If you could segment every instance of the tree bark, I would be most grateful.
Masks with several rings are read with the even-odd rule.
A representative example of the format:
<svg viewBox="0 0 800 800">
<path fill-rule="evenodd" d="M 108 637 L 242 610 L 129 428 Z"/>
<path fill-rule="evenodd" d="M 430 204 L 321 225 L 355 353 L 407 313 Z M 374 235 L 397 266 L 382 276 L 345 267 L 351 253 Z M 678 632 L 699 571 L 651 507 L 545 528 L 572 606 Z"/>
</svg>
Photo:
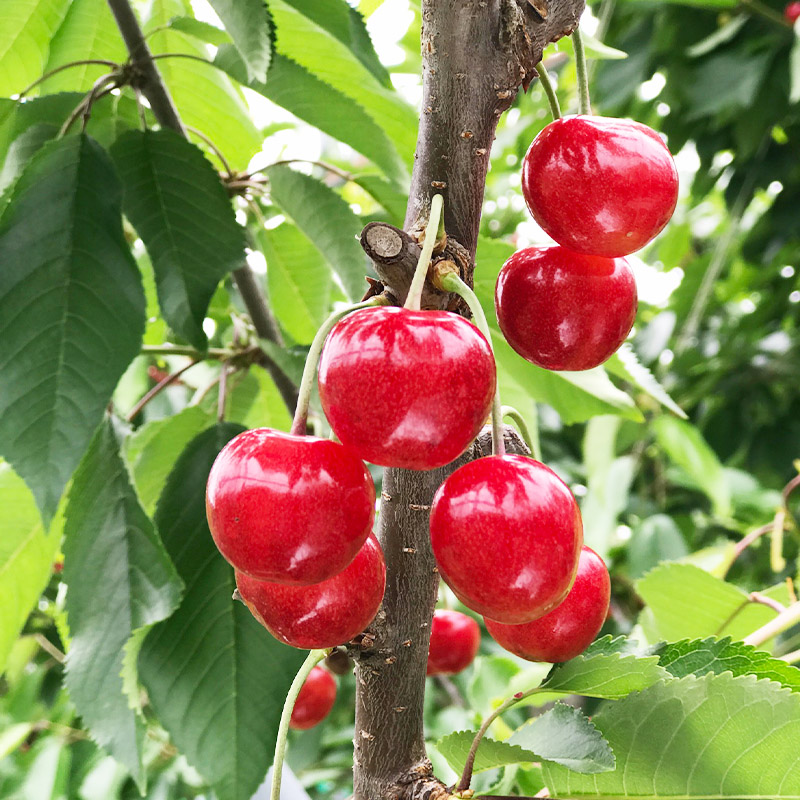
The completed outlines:
<svg viewBox="0 0 800 800">
<path fill-rule="evenodd" d="M 423 104 L 405 227 L 406 234 L 367 228 L 361 239 L 388 291 L 402 303 L 410 284 L 418 249 L 416 241 L 426 222 L 433 194 L 443 194 L 449 257 L 462 262 L 462 277 L 471 282 L 487 170 L 498 119 L 513 101 L 520 87 L 528 88 L 545 45 L 575 30 L 585 0 L 536 0 L 536 11 L 529 0 L 422 0 Z M 427 473 L 385 469 L 379 535 L 387 561 L 387 587 L 382 609 L 355 657 L 357 682 L 354 775 L 354 800 L 434 800 L 449 793 L 432 775 L 430 762 L 426 759 L 422 716 L 430 626 L 439 583 L 429 539 L 429 508 L 436 489 L 448 474 L 468 459 L 488 454 L 491 450 L 479 441 L 469 453 L 450 466 Z M 427 285 L 425 307 L 452 307 L 451 299 Z"/>
</svg>

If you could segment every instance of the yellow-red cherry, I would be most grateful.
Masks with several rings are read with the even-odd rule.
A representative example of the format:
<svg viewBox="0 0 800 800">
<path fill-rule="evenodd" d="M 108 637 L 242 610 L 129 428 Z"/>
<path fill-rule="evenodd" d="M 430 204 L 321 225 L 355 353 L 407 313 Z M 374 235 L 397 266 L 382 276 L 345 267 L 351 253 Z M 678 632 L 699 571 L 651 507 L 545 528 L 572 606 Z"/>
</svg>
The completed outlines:
<svg viewBox="0 0 800 800">
<path fill-rule="evenodd" d="M 384 594 L 386 569 L 382 550 L 374 534 L 370 534 L 351 564 L 338 574 L 317 584 L 297 586 L 262 581 L 237 572 L 236 581 L 240 595 L 257 620 L 275 637 L 286 644 L 301 649 L 324 649 L 346 643 L 364 630 L 377 613 Z"/>
<path fill-rule="evenodd" d="M 298 730 L 305 730 L 315 726 L 328 716 L 335 702 L 337 691 L 336 682 L 331 673 L 316 665 L 309 674 L 299 692 L 290 719 L 290 728 Z"/>
<path fill-rule="evenodd" d="M 518 625 L 503 625 L 487 619 L 486 623 L 489 633 L 502 647 L 523 659 L 555 663 L 565 661 L 575 657 L 584 651 L 594 639 L 605 621 L 609 607 L 610 593 L 610 580 L 608 571 L 602 559 L 591 548 L 584 546 L 581 553 L 575 583 L 564 601 L 551 612 L 529 623 Z"/>
<path fill-rule="evenodd" d="M 323 349 L 319 366 L 319 392 L 325 414 L 338 438 L 367 461 L 384 466 L 423 470 L 444 466 L 462 454 L 477 435 L 490 412 L 495 389 L 496 371 L 490 346 L 479 330 L 465 319 L 445 311 L 414 311 L 394 306 L 357 311 L 341 320 L 330 334 Z"/>
<path fill-rule="evenodd" d="M 534 140 L 523 160 L 522 173 L 522 191 L 533 217 L 556 242 L 576 251 L 598 256 L 615 257 L 627 255 L 643 247 L 661 231 L 673 214 L 678 197 L 678 174 L 670 152 L 658 134 L 651 128 L 630 120 L 580 115 L 556 120 L 542 130 Z"/>
<path fill-rule="evenodd" d="M 583 535 L 580 511 L 570 490 L 552 470 L 534 459 L 516 455 L 482 457 L 463 466 L 446 479 L 434 497 L 430 519 L 431 541 L 440 574 L 465 606 L 491 619 L 512 624 L 527 622 L 552 610 L 565 598 L 575 577 Z"/>
<path fill-rule="evenodd" d="M 217 547 L 237 571 L 261 580 L 298 585 L 317 583 L 336 575 L 351 563 L 372 529 L 375 511 L 375 488 L 365 465 L 353 451 L 336 442 L 311 436 L 297 436 L 266 428 L 245 431 L 230 441 L 220 453 L 212 466 L 207 483 L 206 506 L 209 527 Z"/>
<path fill-rule="evenodd" d="M 559 246 L 526 248 L 516 253 L 505 263 L 498 276 L 495 293 L 496 314 L 503 335 L 514 350 L 525 359 L 545 369 L 564 371 L 585 370 L 595 367 L 607 360 L 625 340 L 634 322 L 638 305 L 635 278 L 625 258 L 608 258 L 583 254 Z"/>
<path fill-rule="evenodd" d="M 434 613 L 431 625 L 431 633 L 427 669 L 428 676 L 457 674 L 467 668 L 474 660 L 480 644 L 480 627 L 474 619 L 458 611 L 446 609 L 437 609 Z"/>
</svg>

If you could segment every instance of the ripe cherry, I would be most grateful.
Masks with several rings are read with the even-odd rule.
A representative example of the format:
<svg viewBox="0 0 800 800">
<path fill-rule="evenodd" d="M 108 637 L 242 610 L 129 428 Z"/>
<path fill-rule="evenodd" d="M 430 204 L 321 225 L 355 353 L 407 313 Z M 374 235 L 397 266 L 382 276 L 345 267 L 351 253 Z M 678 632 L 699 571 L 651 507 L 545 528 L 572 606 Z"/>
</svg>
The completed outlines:
<svg viewBox="0 0 800 800">
<path fill-rule="evenodd" d="M 784 17 L 789 23 L 794 24 L 800 16 L 800 0 L 796 0 L 786 5 L 783 12 Z"/>
<path fill-rule="evenodd" d="M 657 133 L 648 127 L 629 120 L 587 116 L 556 119 L 535 138 L 523 161 L 522 174 L 522 191 L 533 217 L 556 242 L 573 250 L 598 256 L 617 257 L 629 254 L 643 247 L 661 231 L 673 214 L 678 194 L 678 176 L 671 154 Z"/>
<path fill-rule="evenodd" d="M 308 675 L 297 697 L 291 716 L 289 724 L 291 728 L 299 730 L 306 730 L 318 724 L 328 715 L 334 704 L 337 691 L 335 679 L 328 671 L 316 665 Z"/>
<path fill-rule="evenodd" d="M 613 259 L 577 253 L 559 246 L 524 249 L 514 254 L 501 269 L 496 283 L 495 302 L 498 322 L 505 337 L 513 349 L 524 358 L 540 367 L 552 370 L 586 370 L 597 366 L 609 358 L 625 340 L 634 322 L 637 308 L 636 284 L 631 270 L 624 258 Z"/>
<path fill-rule="evenodd" d="M 582 540 L 581 516 L 576 501 L 568 488 L 555 473 L 538 461 L 518 455 L 482 457 L 459 468 L 441 486 L 434 497 L 430 521 L 432 547 L 442 577 L 467 607 L 493 620 L 514 624 L 528 622 L 555 608 L 567 595 L 575 576 Z"/>
<path fill-rule="evenodd" d="M 414 311 L 402 308 L 386 307 L 364 310 L 348 315 L 331 331 L 322 353 L 319 366 L 319 388 L 323 409 L 337 437 L 367 461 L 384 466 L 423 470 L 445 465 L 461 455 L 476 436 L 490 412 L 497 377 L 491 349 L 483 335 L 466 319 L 445 311 Z"/>
<path fill-rule="evenodd" d="M 291 646 L 302 649 L 324 649 L 350 641 L 370 623 L 379 609 L 385 586 L 385 565 L 382 551 L 375 535 L 371 534 L 351 564 L 338 574 L 328 580 L 308 586 L 297 586 L 261 581 L 237 572 L 236 580 L 239 593 L 255 617 L 279 640 Z"/>
<path fill-rule="evenodd" d="M 262 580 L 291 584 L 311 584 L 325 580 L 342 571 L 356 556 L 371 530 L 375 511 L 375 491 L 373 482 L 363 463 L 353 451 L 333 441 L 307 436 L 296 436 L 269 429 L 256 429 L 242 433 L 227 444 L 214 462 L 208 479 L 206 505 L 209 527 L 215 542 L 224 557 L 240 572 Z"/>
<path fill-rule="evenodd" d="M 609 607 L 610 591 L 609 574 L 603 561 L 590 547 L 584 546 L 581 553 L 575 583 L 564 601 L 556 608 L 544 616 L 529 623 L 518 625 L 503 625 L 487 619 L 486 623 L 489 633 L 502 647 L 520 657 L 531 661 L 560 662 L 573 658 L 583 652 L 594 639 L 605 621 Z"/>
<path fill-rule="evenodd" d="M 478 623 L 472 618 L 460 612 L 451 610 L 436 610 L 433 615 L 427 669 L 427 676 L 442 675 L 451 675 L 461 672 L 473 662 L 480 644 L 480 629 Z"/>
</svg>

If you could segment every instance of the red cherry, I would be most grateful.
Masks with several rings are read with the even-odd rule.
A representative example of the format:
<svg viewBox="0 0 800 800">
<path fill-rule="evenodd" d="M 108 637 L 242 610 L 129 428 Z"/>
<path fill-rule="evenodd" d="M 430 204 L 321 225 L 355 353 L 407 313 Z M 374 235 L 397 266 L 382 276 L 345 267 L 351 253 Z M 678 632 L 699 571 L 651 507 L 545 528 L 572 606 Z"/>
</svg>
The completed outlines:
<svg viewBox="0 0 800 800">
<path fill-rule="evenodd" d="M 375 510 L 375 488 L 366 467 L 354 452 L 333 441 L 307 436 L 296 436 L 265 428 L 246 431 L 229 442 L 215 460 L 208 479 L 206 501 L 207 518 L 213 538 L 222 555 L 240 572 L 262 580 L 292 584 L 318 583 L 342 571 L 358 553 L 372 528 Z"/>
<path fill-rule="evenodd" d="M 436 610 L 433 615 L 427 669 L 427 675 L 451 675 L 461 672 L 471 664 L 477 653 L 480 642 L 480 629 L 478 623 L 472 618 L 458 611 L 446 610 Z"/>
<path fill-rule="evenodd" d="M 520 657 L 531 661 L 558 662 L 566 661 L 582 653 L 594 639 L 604 623 L 609 608 L 610 594 L 610 581 L 608 572 L 602 559 L 590 547 L 584 546 L 580 555 L 577 577 L 573 586 L 566 598 L 558 607 L 544 616 L 529 623 L 518 625 L 505 625 L 486 619 L 488 632 L 502 647 Z"/>
<path fill-rule="evenodd" d="M 631 270 L 624 258 L 611 259 L 578 253 L 559 246 L 524 249 L 514 254 L 501 269 L 496 283 L 495 302 L 498 321 L 503 334 L 513 349 L 524 358 L 540 367 L 552 370 L 586 370 L 602 364 L 619 348 L 633 325 L 637 308 L 636 284 Z"/>
<path fill-rule="evenodd" d="M 334 431 L 343 444 L 351 447 L 365 460 L 379 465 L 422 470 L 443 466 L 461 455 L 478 433 L 490 412 L 495 389 L 496 373 L 490 346 L 476 327 L 463 318 L 445 311 L 415 311 L 394 307 L 367 309 L 348 315 L 335 327 L 324 346 L 319 365 L 319 388 L 323 409 Z"/>
<path fill-rule="evenodd" d="M 800 0 L 796 0 L 795 2 L 791 2 L 786 5 L 783 12 L 784 17 L 789 23 L 794 24 L 800 16 Z"/>
<path fill-rule="evenodd" d="M 350 641 L 370 623 L 379 609 L 385 586 L 385 565 L 382 551 L 375 535 L 371 534 L 351 564 L 341 572 L 328 580 L 308 586 L 294 586 L 258 580 L 237 572 L 236 580 L 239 593 L 255 617 L 280 641 L 299 649 L 324 649 Z"/>
<path fill-rule="evenodd" d="M 586 116 L 557 119 L 547 126 L 534 140 L 523 161 L 522 174 L 522 191 L 533 217 L 557 243 L 579 252 L 608 257 L 624 256 L 643 247 L 661 231 L 673 214 L 678 194 L 678 176 L 671 154 L 657 133 L 648 127 L 631 120 Z"/>
<path fill-rule="evenodd" d="M 582 540 L 581 516 L 576 501 L 568 488 L 554 472 L 536 460 L 516 455 L 482 457 L 456 470 L 441 486 L 434 497 L 430 522 L 432 547 L 443 579 L 467 607 L 496 621 L 514 624 L 528 622 L 555 608 L 567 595 L 575 576 Z"/>
<path fill-rule="evenodd" d="M 316 665 L 308 675 L 297 697 L 291 716 L 289 725 L 292 729 L 301 730 L 306 730 L 318 724 L 328 715 L 334 704 L 337 691 L 336 681 L 328 671 Z"/>
</svg>

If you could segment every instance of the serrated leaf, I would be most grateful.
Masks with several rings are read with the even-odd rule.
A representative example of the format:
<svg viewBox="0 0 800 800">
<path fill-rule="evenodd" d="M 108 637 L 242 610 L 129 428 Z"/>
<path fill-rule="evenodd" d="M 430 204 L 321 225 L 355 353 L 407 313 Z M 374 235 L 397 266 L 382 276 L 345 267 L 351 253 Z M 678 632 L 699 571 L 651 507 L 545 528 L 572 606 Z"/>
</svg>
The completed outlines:
<svg viewBox="0 0 800 800">
<path fill-rule="evenodd" d="M 225 423 L 201 433 L 182 454 L 168 480 L 157 509 L 156 521 L 165 545 L 187 586 L 183 602 L 169 620 L 154 627 L 143 643 L 139 658 L 139 675 L 148 692 L 152 708 L 178 748 L 212 786 L 219 800 L 248 800 L 263 779 L 272 756 L 281 709 L 288 688 L 304 657 L 304 652 L 283 646 L 267 634 L 243 605 L 230 599 L 235 586 L 232 569 L 217 552 L 207 526 L 205 514 L 205 485 L 212 462 L 225 443 L 243 428 Z"/>
<path fill-rule="evenodd" d="M 800 669 L 781 660 L 773 658 L 763 651 L 742 642 L 732 641 L 729 636 L 722 639 L 709 638 L 701 640 L 683 640 L 679 642 L 662 643 L 654 647 L 650 652 L 658 657 L 660 665 L 676 678 L 682 678 L 691 675 L 702 676 L 709 673 L 718 674 L 729 672 L 736 676 L 751 675 L 777 682 L 795 692 L 800 692 Z"/>
<path fill-rule="evenodd" d="M 45 73 L 66 64 L 87 59 L 101 59 L 124 63 L 127 59 L 127 51 L 107 2 L 103 0 L 72 0 L 63 21 L 56 32 L 50 45 Z M 40 91 L 50 93 L 64 91 L 88 91 L 99 77 L 111 71 L 108 66 L 81 64 L 62 71 L 47 79 L 41 86 Z"/>
<path fill-rule="evenodd" d="M 663 797 L 700 798 L 772 798 L 776 800 L 800 798 L 800 754 L 796 745 L 800 737 L 800 697 L 770 681 L 757 681 L 754 676 L 735 677 L 727 674 L 699 678 L 691 677 L 660 683 L 603 708 L 592 718 L 597 729 L 606 737 L 616 755 L 617 765 L 615 771 L 586 778 L 553 764 L 544 764 L 545 781 L 553 797 L 623 797 L 631 799 Z"/>
<path fill-rule="evenodd" d="M 329 311 L 331 278 L 330 270 L 318 249 L 292 224 L 285 224 L 273 229 L 262 229 L 257 232 L 257 240 L 267 261 L 267 280 L 270 298 L 278 321 L 293 340 L 301 344 L 311 344 L 318 329 L 327 316 Z"/>
<path fill-rule="evenodd" d="M 214 419 L 198 406 L 191 406 L 170 417 L 146 423 L 126 439 L 123 450 L 124 457 L 131 471 L 134 484 L 141 502 L 147 513 L 151 515 L 168 476 L 184 448 L 203 430 L 211 425 Z"/>
<path fill-rule="evenodd" d="M 220 280 L 245 262 L 243 229 L 237 224 L 231 203 L 216 171 L 203 155 L 200 149 L 175 132 L 165 129 L 158 131 L 131 131 L 120 138 L 110 150 L 123 182 L 123 209 L 145 244 L 155 272 L 159 300 L 165 319 L 176 332 L 201 351 L 207 347 L 207 338 L 202 327 L 211 298 Z"/>
<path fill-rule="evenodd" d="M 119 183 L 110 159 L 96 142 L 84 135 L 65 138 L 44 146 L 29 163 L 13 188 L 10 201 L 0 220 L 0 337 L 3 343 L 0 360 L 0 451 L 32 490 L 46 524 L 52 517 L 64 488 L 90 440 L 120 376 L 139 349 L 144 327 L 145 302 L 139 274 L 122 232 Z"/>
<path fill-rule="evenodd" d="M 247 66 L 249 80 L 266 81 L 272 49 L 272 27 L 269 13 L 264 0 L 208 0 L 211 6 L 220 18 Z"/>
<path fill-rule="evenodd" d="M 0 506 L 3 510 L 3 530 L 0 539 L 0 675 L 4 672 L 9 653 L 28 616 L 48 582 L 60 543 L 64 520 L 57 517 L 48 531 L 44 529 L 33 496 L 21 478 L 17 476 L 7 464 L 0 464 Z"/>
<path fill-rule="evenodd" d="M 189 16 L 176 16 L 169 21 L 168 27 L 218 47 L 232 42 L 230 35 L 224 30 L 208 23 L 201 21 Z"/>
<path fill-rule="evenodd" d="M 686 413 L 680 408 L 656 379 L 647 367 L 640 363 L 630 344 L 626 342 L 611 357 L 605 364 L 606 371 L 631 383 L 649 395 L 682 419 L 687 419 Z"/>
<path fill-rule="evenodd" d="M 747 594 L 730 584 L 691 564 L 665 563 L 653 570 L 636 582 L 636 590 L 646 604 L 649 616 L 644 627 L 655 640 L 678 641 L 685 638 L 700 639 L 708 636 L 727 635 L 740 640 L 775 617 L 777 612 L 765 605 L 749 602 Z"/>
<path fill-rule="evenodd" d="M 131 710 L 122 688 L 123 649 L 136 630 L 167 618 L 178 603 L 182 584 L 153 526 L 138 501 L 121 456 L 111 420 L 103 420 L 73 480 L 65 513 L 64 579 L 68 586 L 66 606 L 71 637 L 66 663 L 65 682 L 77 710 L 94 739 L 129 769 L 142 790 L 146 781 L 142 758 L 145 723 Z"/>
<path fill-rule="evenodd" d="M 0 95 L 9 96 L 20 92 L 42 75 L 47 59 L 50 42 L 67 10 L 68 0 L 7 0 L 3 3 L 2 14 L 3 23 L 0 27 Z"/>
<path fill-rule="evenodd" d="M 344 200 L 338 194 L 316 179 L 293 170 L 286 166 L 272 166 L 265 171 L 270 183 L 270 197 L 294 222 L 323 255 L 338 276 L 349 299 L 360 300 L 366 290 L 365 274 L 374 274 L 357 240 L 363 226 Z"/>
</svg>

